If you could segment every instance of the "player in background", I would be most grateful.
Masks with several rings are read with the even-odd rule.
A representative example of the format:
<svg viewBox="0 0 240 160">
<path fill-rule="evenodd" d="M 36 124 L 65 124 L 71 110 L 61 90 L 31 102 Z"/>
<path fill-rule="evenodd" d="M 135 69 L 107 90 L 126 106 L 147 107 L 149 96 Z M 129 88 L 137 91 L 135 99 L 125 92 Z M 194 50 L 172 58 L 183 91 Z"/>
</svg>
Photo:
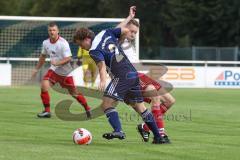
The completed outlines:
<svg viewBox="0 0 240 160">
<path fill-rule="evenodd" d="M 173 96 L 165 91 L 162 91 L 163 95 L 161 95 L 153 97 L 144 98 L 144 102 L 151 104 L 151 110 L 157 124 L 160 135 L 165 139 L 166 143 L 170 143 L 170 141 L 165 131 L 164 124 L 164 118 L 163 120 L 164 115 L 167 111 L 175 102 L 175 100 Z M 163 90 L 162 86 L 157 82 L 146 75 L 142 73 L 139 73 L 140 84 L 141 86 L 141 90 L 147 92 L 156 90 L 159 91 L 160 89 Z M 149 140 L 150 130 L 147 125 L 148 124 L 142 123 L 137 126 L 138 131 L 146 143 Z M 138 23 L 136 20 L 132 19 L 127 24 L 123 22 L 118 25 L 117 27 L 122 27 L 131 28 L 133 24 L 134 25 L 137 25 Z M 127 40 L 125 39 L 119 39 L 119 43 L 121 44 Z"/>
<path fill-rule="evenodd" d="M 49 38 L 43 41 L 42 51 L 40 55 L 38 63 L 32 73 L 32 78 L 36 77 L 36 75 L 39 70 L 43 65 L 47 56 L 50 56 L 51 65 L 41 82 L 41 97 L 44 108 L 43 112 L 36 115 L 40 118 L 49 118 L 51 117 L 50 106 L 50 98 L 48 90 L 50 89 L 50 87 L 57 83 L 58 83 L 64 88 L 68 89 L 68 91 L 84 108 L 88 117 L 92 116 L 91 115 L 90 108 L 84 96 L 78 92 L 74 84 L 73 77 L 69 75 L 70 73 L 73 69 L 70 63 L 72 55 L 70 49 L 69 44 L 65 39 L 60 36 L 59 35 L 59 31 L 58 27 L 56 23 L 53 22 L 48 25 L 48 30 Z"/>
<path fill-rule="evenodd" d="M 148 126 L 154 134 L 154 138 L 153 143 L 160 144 L 165 143 L 164 139 L 160 135 L 156 123 L 152 114 L 144 105 L 143 100 L 142 94 L 140 88 L 140 84 L 137 71 L 130 62 L 128 58 L 127 58 L 119 44 L 119 39 L 126 39 L 133 40 L 140 26 L 136 24 L 132 24 L 129 28 L 125 27 L 103 30 L 94 38 L 94 33 L 90 30 L 86 28 L 79 28 L 74 36 L 74 42 L 84 49 L 89 50 L 90 55 L 96 63 L 99 69 L 100 79 L 99 90 L 104 91 L 103 100 L 101 106 L 107 116 L 108 120 L 114 131 L 112 132 L 103 134 L 103 137 L 107 139 L 111 139 L 115 138 L 124 139 L 125 135 L 122 130 L 121 123 L 119 118 L 118 113 L 114 107 L 116 106 L 118 101 L 123 101 L 127 104 L 131 105 L 135 111 L 139 113 L 144 121 Z M 136 7 L 132 6 L 130 9 L 129 16 L 122 23 L 126 24 L 135 17 L 135 13 Z M 106 82 L 107 68 L 110 75 L 112 75 L 112 80 L 105 90 Z"/>
<path fill-rule="evenodd" d="M 97 67 L 95 63 L 91 57 L 90 58 L 89 51 L 86 50 L 81 48 L 82 47 L 79 47 L 77 55 L 78 61 L 77 65 L 78 64 L 81 64 L 82 66 L 84 78 L 83 77 L 84 83 L 84 85 L 87 87 L 93 87 L 97 76 Z"/>
</svg>

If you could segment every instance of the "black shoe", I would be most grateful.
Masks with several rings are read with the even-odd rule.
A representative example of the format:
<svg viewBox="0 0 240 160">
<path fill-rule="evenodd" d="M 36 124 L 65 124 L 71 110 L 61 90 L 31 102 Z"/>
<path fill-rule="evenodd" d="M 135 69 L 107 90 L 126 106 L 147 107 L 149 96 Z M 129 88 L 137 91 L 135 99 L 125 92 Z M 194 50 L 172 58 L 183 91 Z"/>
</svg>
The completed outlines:
<svg viewBox="0 0 240 160">
<path fill-rule="evenodd" d="M 86 110 L 86 114 L 87 118 L 91 118 L 92 116 L 91 110 L 88 110 L 87 112 Z"/>
<path fill-rule="evenodd" d="M 110 139 L 117 138 L 121 140 L 126 138 L 125 133 L 121 131 L 120 132 L 116 132 L 108 133 L 103 134 L 103 138 L 110 140 Z"/>
<path fill-rule="evenodd" d="M 37 116 L 37 117 L 42 118 L 51 118 L 51 113 L 49 112 L 43 111 L 42 113 L 38 113 Z"/>
<path fill-rule="evenodd" d="M 144 130 L 143 125 L 144 124 L 139 124 L 137 127 L 137 129 L 141 136 L 144 142 L 148 142 L 149 140 L 149 138 L 150 132 Z"/>
<path fill-rule="evenodd" d="M 159 137 L 154 137 L 153 142 L 151 143 L 156 144 L 165 144 L 166 143 L 165 139 L 161 136 Z"/>
<path fill-rule="evenodd" d="M 171 142 L 167 135 L 165 133 L 162 137 L 165 141 L 165 143 L 170 144 Z"/>
</svg>

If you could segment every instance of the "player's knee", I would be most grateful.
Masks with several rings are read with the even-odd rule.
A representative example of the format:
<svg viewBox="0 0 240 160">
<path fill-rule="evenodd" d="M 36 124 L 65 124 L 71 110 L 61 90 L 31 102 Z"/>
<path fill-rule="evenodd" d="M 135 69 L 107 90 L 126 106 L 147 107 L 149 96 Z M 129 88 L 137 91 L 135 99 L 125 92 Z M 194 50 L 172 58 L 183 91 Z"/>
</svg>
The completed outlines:
<svg viewBox="0 0 240 160">
<path fill-rule="evenodd" d="M 168 101 L 168 103 L 169 107 L 170 107 L 175 104 L 176 101 L 175 98 L 171 97 Z"/>
<path fill-rule="evenodd" d="M 153 86 L 155 85 L 150 85 L 152 84 L 148 85 L 146 89 L 148 91 L 155 90 L 157 89 Z"/>
<path fill-rule="evenodd" d="M 50 82 L 46 80 L 43 80 L 41 83 L 41 91 L 45 92 L 49 90 L 48 89 L 50 88 Z"/>
<path fill-rule="evenodd" d="M 159 105 L 161 101 L 160 96 L 155 96 L 157 97 L 153 97 L 151 98 L 152 106 L 158 106 Z"/>
<path fill-rule="evenodd" d="M 144 90 L 145 92 L 145 96 L 150 97 L 153 101 L 153 98 L 156 99 L 154 98 L 158 96 L 158 92 L 154 85 L 150 85 L 152 84 L 148 85 L 146 89 Z"/>
<path fill-rule="evenodd" d="M 130 104 L 135 111 L 140 114 L 143 113 L 146 109 L 145 105 L 143 104 L 145 103 L 130 103 Z"/>
<path fill-rule="evenodd" d="M 79 94 L 75 88 L 70 88 L 72 87 L 68 88 L 68 93 L 74 98 L 76 98 L 81 95 L 80 92 Z"/>
<path fill-rule="evenodd" d="M 113 107 L 113 104 L 107 101 L 103 101 L 101 104 L 101 106 L 103 110 L 103 111 L 109 108 Z"/>
<path fill-rule="evenodd" d="M 76 99 L 77 99 L 78 95 L 74 94 L 71 94 L 71 96 Z"/>
</svg>

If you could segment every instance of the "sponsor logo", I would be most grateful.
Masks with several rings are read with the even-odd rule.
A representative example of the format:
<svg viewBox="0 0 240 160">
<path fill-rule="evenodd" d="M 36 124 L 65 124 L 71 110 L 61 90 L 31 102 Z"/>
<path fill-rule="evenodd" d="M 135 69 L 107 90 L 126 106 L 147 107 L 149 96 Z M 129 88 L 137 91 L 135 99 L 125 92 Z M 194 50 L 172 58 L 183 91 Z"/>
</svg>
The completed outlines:
<svg viewBox="0 0 240 160">
<path fill-rule="evenodd" d="M 188 81 L 192 81 L 196 79 L 196 75 L 195 70 L 194 68 L 180 68 L 170 67 L 167 72 L 161 79 L 170 81 L 173 80 Z"/>
<path fill-rule="evenodd" d="M 216 86 L 240 86 L 240 72 L 235 72 L 231 70 L 226 70 L 222 72 L 216 77 L 214 84 Z"/>
</svg>

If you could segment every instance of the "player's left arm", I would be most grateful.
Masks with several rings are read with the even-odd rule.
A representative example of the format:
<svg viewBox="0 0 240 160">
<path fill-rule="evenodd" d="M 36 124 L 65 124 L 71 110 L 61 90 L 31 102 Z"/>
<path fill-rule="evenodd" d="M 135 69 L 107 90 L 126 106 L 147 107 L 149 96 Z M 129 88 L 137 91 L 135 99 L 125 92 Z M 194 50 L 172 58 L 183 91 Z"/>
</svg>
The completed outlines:
<svg viewBox="0 0 240 160">
<path fill-rule="evenodd" d="M 131 20 L 135 17 L 136 11 L 136 6 L 131 6 L 129 11 L 129 15 L 126 19 L 116 26 L 116 28 L 121 28 L 122 30 L 125 26 L 126 28 L 126 26 L 130 20 Z"/>
<path fill-rule="evenodd" d="M 129 31 L 128 27 L 127 29 L 126 26 L 130 20 L 132 20 L 135 16 L 136 10 L 136 6 L 131 6 L 130 8 L 129 15 L 126 19 L 116 26 L 115 29 L 111 29 L 111 31 L 117 38 L 121 38 L 120 39 L 120 41 L 124 41 L 121 39 L 122 35 L 124 38 L 124 34 L 125 36 Z"/>
</svg>

